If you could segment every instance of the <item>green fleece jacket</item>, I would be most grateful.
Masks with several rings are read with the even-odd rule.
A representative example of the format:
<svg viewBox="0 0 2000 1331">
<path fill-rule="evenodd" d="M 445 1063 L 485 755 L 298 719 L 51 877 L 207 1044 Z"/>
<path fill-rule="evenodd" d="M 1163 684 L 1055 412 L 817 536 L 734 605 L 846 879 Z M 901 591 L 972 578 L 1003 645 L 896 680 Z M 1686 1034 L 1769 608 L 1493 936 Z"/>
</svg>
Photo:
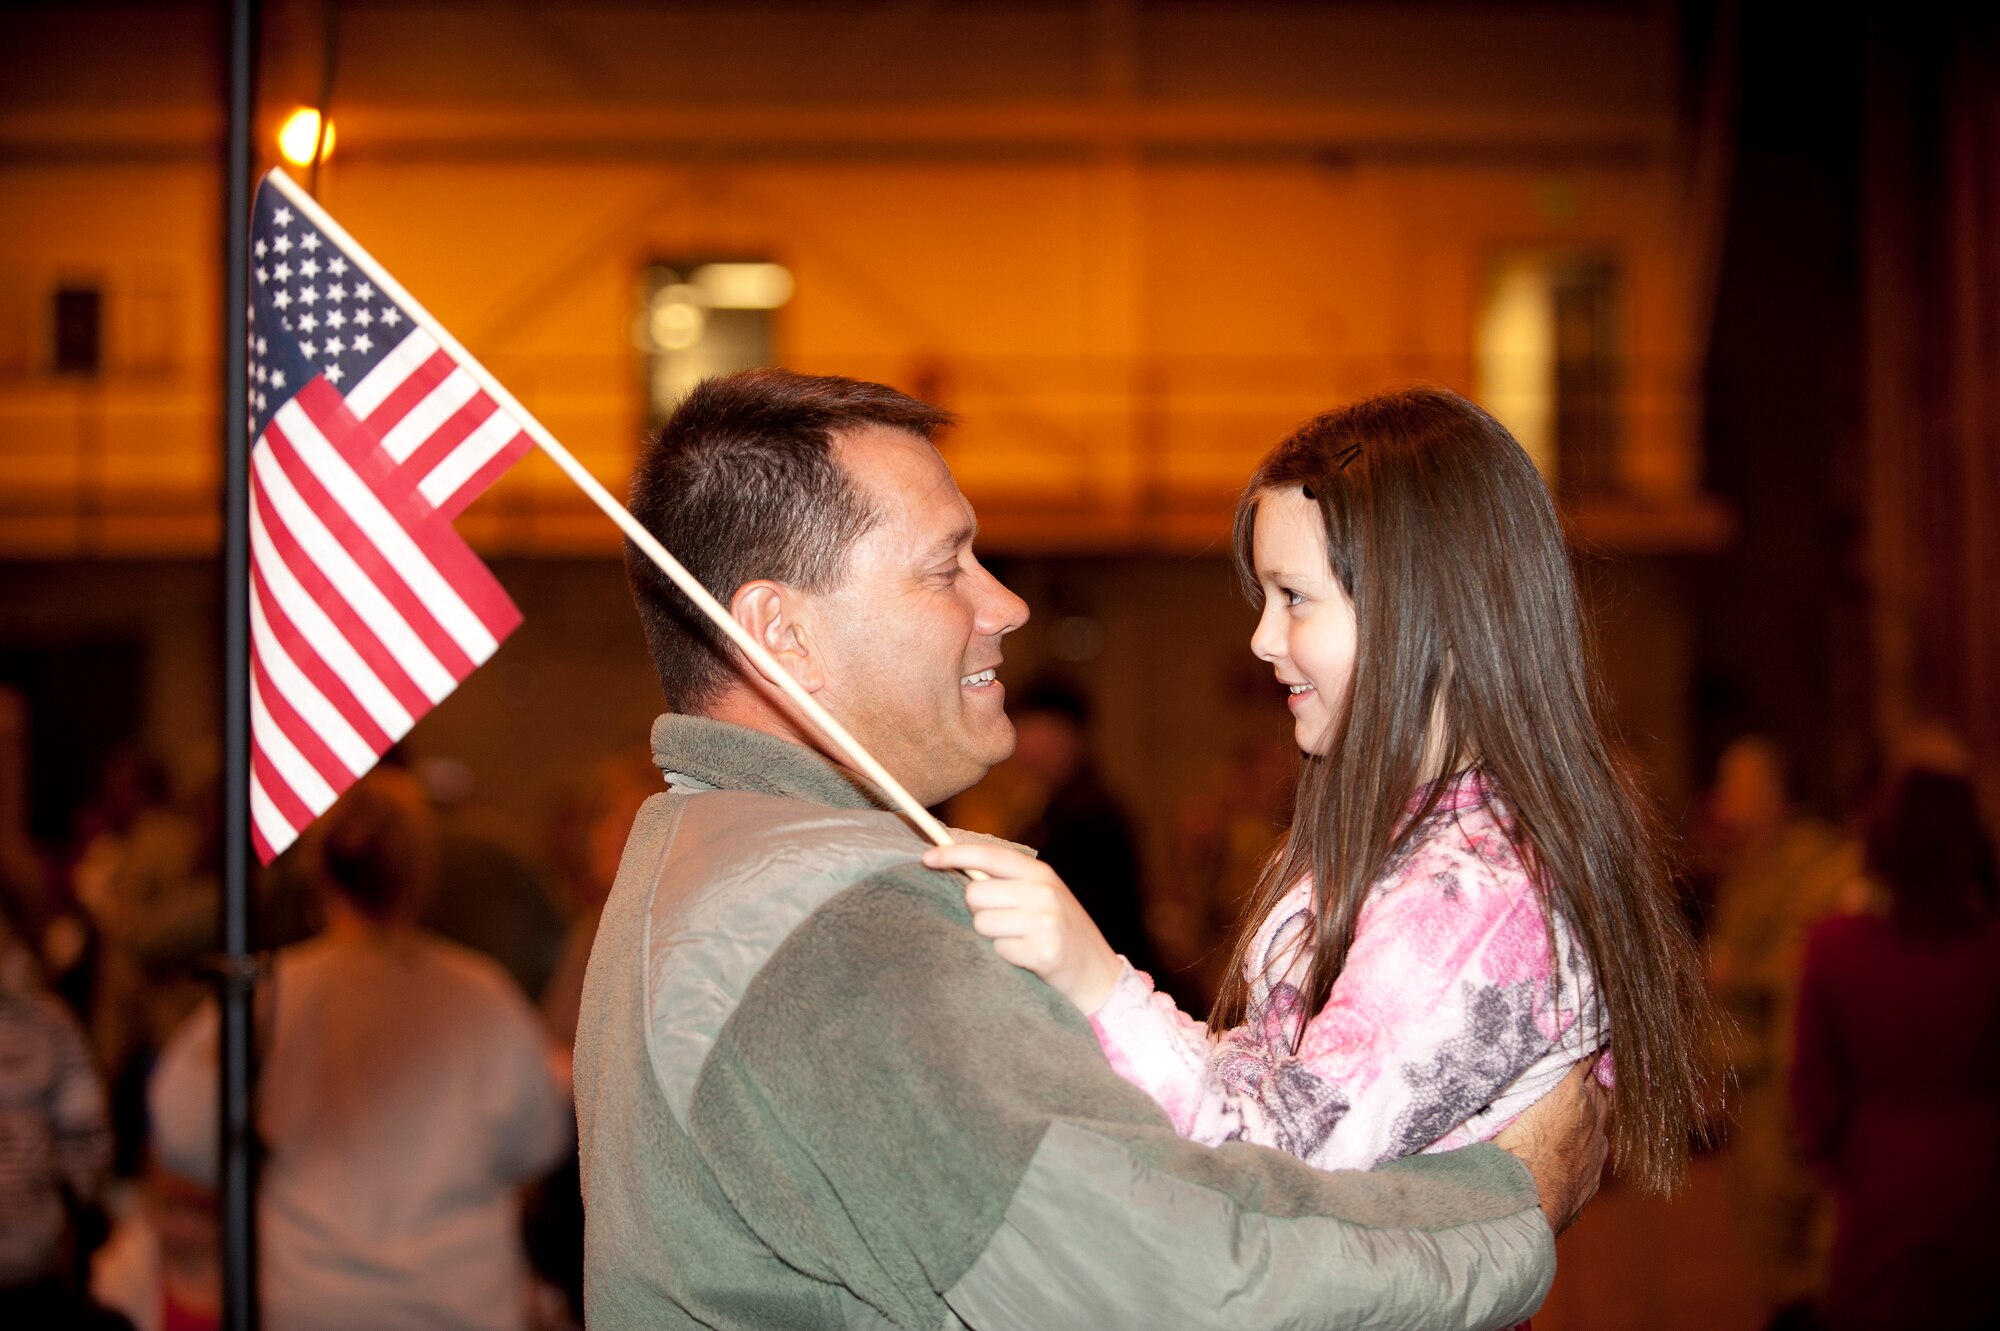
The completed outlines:
<svg viewBox="0 0 2000 1331">
<path fill-rule="evenodd" d="M 1017 1331 L 1126 1327 L 1391 1328 L 1431 1331 L 1511 1325 L 1538 1306 L 1554 1274 L 1553 1241 L 1525 1167 L 1491 1145 L 1408 1159 L 1369 1173 L 1326 1173 L 1248 1143 L 1210 1149 L 1179 1139 L 1154 1102 L 1111 1072 L 1084 1017 L 1034 976 L 1003 962 L 971 928 L 959 878 L 922 868 L 920 838 L 851 779 L 808 749 L 762 733 L 699 718 L 666 716 L 654 728 L 655 757 L 673 789 L 648 801 L 637 819 L 589 961 L 574 1066 L 586 1211 L 586 1313 L 592 1328 L 976 1328 Z"/>
</svg>

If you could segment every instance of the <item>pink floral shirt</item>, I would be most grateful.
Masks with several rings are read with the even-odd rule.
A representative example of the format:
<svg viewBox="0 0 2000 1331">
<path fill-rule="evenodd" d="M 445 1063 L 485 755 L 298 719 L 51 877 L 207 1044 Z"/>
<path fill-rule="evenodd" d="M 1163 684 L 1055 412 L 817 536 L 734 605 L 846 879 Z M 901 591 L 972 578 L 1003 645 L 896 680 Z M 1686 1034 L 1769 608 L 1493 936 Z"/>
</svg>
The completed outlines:
<svg viewBox="0 0 2000 1331">
<path fill-rule="evenodd" d="M 1603 1044 L 1595 992 L 1567 926 L 1558 914 L 1552 960 L 1540 897 L 1502 826 L 1507 813 L 1477 773 L 1457 777 L 1409 845 L 1371 886 L 1344 969 L 1294 1050 L 1307 958 L 1299 946 L 1309 919 L 1311 887 L 1302 880 L 1280 900 L 1254 937 L 1247 970 L 1251 986 L 1247 1024 L 1213 1036 L 1129 966 L 1091 1020 L 1113 1069 L 1158 1101 L 1182 1136 L 1208 1144 L 1242 1139 L 1283 1150 L 1324 1169 L 1363 1168 L 1421 1151 L 1442 1151 L 1491 1138 Z"/>
</svg>

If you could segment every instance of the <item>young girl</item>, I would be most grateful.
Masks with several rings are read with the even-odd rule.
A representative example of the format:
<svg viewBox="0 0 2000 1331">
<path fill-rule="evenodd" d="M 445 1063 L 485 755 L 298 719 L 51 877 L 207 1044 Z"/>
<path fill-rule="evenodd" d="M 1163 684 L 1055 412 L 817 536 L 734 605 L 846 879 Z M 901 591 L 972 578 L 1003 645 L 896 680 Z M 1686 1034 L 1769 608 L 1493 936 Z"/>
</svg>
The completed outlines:
<svg viewBox="0 0 2000 1331">
<path fill-rule="evenodd" d="M 1376 398 L 1311 420 L 1270 454 L 1248 484 L 1234 524 L 1238 570 L 1262 613 L 1250 645 L 1284 687 L 1304 765 L 1291 832 L 1258 883 L 1209 1025 L 1193 1022 L 1112 951 L 1051 870 L 1001 847 L 957 846 L 926 852 L 926 864 L 990 873 L 966 888 L 975 926 L 1008 960 L 1037 972 L 1088 1014 L 1112 1066 L 1162 1104 L 1180 1134 L 1208 1143 L 1242 1139 L 1283 1149 L 1325 1168 L 1359 1167 L 1492 1138 L 1582 1060 L 1614 1050 L 1612 1144 L 1625 1176 L 1664 1191 L 1683 1174 L 1689 1137 L 1701 1127 L 1712 1086 L 1698 1056 L 1708 1016 L 1694 960 L 1642 802 L 1608 747 L 1597 712 L 1568 552 L 1551 498 L 1531 462 L 1499 423 L 1456 393 L 1426 387 Z"/>
</svg>

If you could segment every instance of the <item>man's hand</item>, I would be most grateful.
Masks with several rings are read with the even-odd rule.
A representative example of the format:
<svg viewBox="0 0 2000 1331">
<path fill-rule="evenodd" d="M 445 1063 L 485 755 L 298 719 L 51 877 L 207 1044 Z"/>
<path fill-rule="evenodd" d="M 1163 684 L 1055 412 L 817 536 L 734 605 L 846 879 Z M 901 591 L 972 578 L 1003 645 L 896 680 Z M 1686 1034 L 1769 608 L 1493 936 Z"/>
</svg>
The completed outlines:
<svg viewBox="0 0 2000 1331">
<path fill-rule="evenodd" d="M 1594 1075 L 1597 1058 L 1581 1059 L 1555 1091 L 1539 1100 L 1494 1139 L 1496 1144 L 1516 1154 L 1527 1165 L 1535 1180 L 1544 1214 L 1557 1235 L 1569 1228 L 1596 1191 L 1608 1153 L 1607 1125 L 1610 1111 L 1610 1094 Z"/>
</svg>

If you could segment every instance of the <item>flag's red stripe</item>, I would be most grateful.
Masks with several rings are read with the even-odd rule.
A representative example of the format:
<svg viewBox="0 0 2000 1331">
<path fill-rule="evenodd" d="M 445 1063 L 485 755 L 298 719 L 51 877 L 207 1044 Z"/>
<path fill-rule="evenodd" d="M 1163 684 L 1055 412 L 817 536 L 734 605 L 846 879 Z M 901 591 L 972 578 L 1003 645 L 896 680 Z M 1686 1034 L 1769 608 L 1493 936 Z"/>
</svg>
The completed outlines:
<svg viewBox="0 0 2000 1331">
<path fill-rule="evenodd" d="M 253 467 L 251 474 L 262 518 L 275 548 L 296 580 L 396 699 L 413 718 L 421 716 L 433 706 L 427 696 L 405 672 L 395 657 L 372 631 L 293 536 L 271 502 L 261 478 Z"/>
<path fill-rule="evenodd" d="M 420 550 L 499 643 L 522 622 L 520 613 L 485 563 L 453 529 L 447 517 L 441 516 L 414 490 L 399 497 L 379 496 Z"/>
<path fill-rule="evenodd" d="M 343 549 L 454 680 L 462 680 L 472 671 L 473 663 L 344 508 L 324 488 L 275 419 L 266 430 L 274 457 L 303 499 Z M 342 411 L 331 418 L 325 409 L 328 398 L 338 401 L 329 388 L 324 397 L 312 393 L 311 386 L 296 399 L 322 433 L 336 428 Z"/>
<path fill-rule="evenodd" d="M 384 476 L 362 473 L 362 479 L 384 508 L 497 641 L 519 623 L 519 615 L 491 574 L 455 533 L 438 525 L 422 496 Z M 477 665 L 362 531 L 354 525 L 353 536 L 375 560 L 362 565 L 457 681 L 465 679 Z M 368 426 L 357 423 L 327 386 L 316 382 L 301 397 L 301 404 L 322 432 L 341 428 L 371 434 Z M 391 586 L 377 570 L 377 566 L 389 575 Z M 344 537 L 342 543 L 354 554 L 354 549 Z"/>
<path fill-rule="evenodd" d="M 408 533 L 497 642 L 502 641 L 522 623 L 522 616 L 492 572 L 443 517 L 429 512 L 424 520 L 407 528 Z"/>
<path fill-rule="evenodd" d="M 434 459 L 418 470 L 408 466 L 381 480 L 365 475 L 372 491 L 497 642 L 519 626 L 522 617 L 490 570 L 414 487 L 414 480 L 427 473 L 435 458 L 427 444 L 412 455 L 412 464 L 425 457 Z M 459 491 L 471 498 L 532 444 L 522 433 L 499 452 L 494 464 L 475 473 Z M 451 421 L 470 416 L 477 404 L 485 404 L 485 416 L 493 413 L 492 401 L 480 392 Z M 477 419 L 464 432 L 477 427 Z"/>
<path fill-rule="evenodd" d="M 250 822 L 251 839 L 260 864 L 269 865 L 277 855 L 253 818 Z"/>
<path fill-rule="evenodd" d="M 460 512 L 494 483 L 498 478 L 533 446 L 533 440 L 524 432 L 518 434 L 486 463 L 437 506 L 437 511 L 447 520 L 454 519 Z"/>
<path fill-rule="evenodd" d="M 252 769 L 265 793 L 282 818 L 296 833 L 312 822 L 315 816 L 310 809 L 290 787 L 253 735 L 251 750 Z"/>
<path fill-rule="evenodd" d="M 259 563 L 253 559 L 251 572 L 254 590 L 268 626 L 297 667 L 358 734 L 362 741 L 379 757 L 393 741 L 362 704 L 343 679 L 323 658 L 287 615 L 271 590 Z"/>
<path fill-rule="evenodd" d="M 316 379 L 300 394 L 300 406 L 331 443 L 336 432 L 366 436 L 382 469 L 373 466 L 358 470 L 359 477 L 391 517 L 422 550 L 425 544 L 416 538 L 415 528 L 429 523 L 430 507 L 401 480 L 386 469 L 390 460 L 386 452 L 373 445 L 374 431 L 347 411 L 344 401 L 330 385 Z M 355 534 L 377 557 L 382 567 L 390 571 L 407 601 L 440 638 L 443 646 L 432 649 L 456 681 L 462 681 L 474 667 L 474 663 L 420 596 L 356 525 Z M 435 559 L 431 562 L 447 585 L 455 581 L 447 570 L 437 567 Z M 473 560 L 485 581 L 490 582 L 492 576 Z M 416 629 L 420 624 L 407 609 L 405 615 Z M 453 586 L 464 601 L 464 589 Z M 425 632 L 424 639 L 429 644 L 434 640 Z M 401 609 L 405 602 L 391 599 Z"/>
<path fill-rule="evenodd" d="M 252 673 L 266 712 L 305 760 L 336 793 L 345 788 L 358 774 L 350 772 L 310 723 L 299 713 L 275 686 L 262 659 L 253 647 L 251 658 Z"/>
<path fill-rule="evenodd" d="M 497 407 L 483 391 L 478 391 L 456 412 L 445 420 L 397 469 L 396 481 L 404 488 L 413 489 L 432 470 L 435 465 L 466 439 Z"/>
<path fill-rule="evenodd" d="M 399 422 L 456 368 L 456 363 L 448 353 L 441 349 L 436 351 L 381 401 L 364 422 L 378 440 Z"/>
<path fill-rule="evenodd" d="M 339 403 L 338 416 L 341 423 L 337 429 L 321 425 L 321 431 L 328 441 L 356 472 L 365 478 L 381 477 L 392 472 L 396 465 L 382 446 L 378 435 L 370 431 L 355 428 L 359 423 L 336 390 L 318 378 L 307 384 L 302 396 L 317 387 L 330 394 Z"/>
</svg>

